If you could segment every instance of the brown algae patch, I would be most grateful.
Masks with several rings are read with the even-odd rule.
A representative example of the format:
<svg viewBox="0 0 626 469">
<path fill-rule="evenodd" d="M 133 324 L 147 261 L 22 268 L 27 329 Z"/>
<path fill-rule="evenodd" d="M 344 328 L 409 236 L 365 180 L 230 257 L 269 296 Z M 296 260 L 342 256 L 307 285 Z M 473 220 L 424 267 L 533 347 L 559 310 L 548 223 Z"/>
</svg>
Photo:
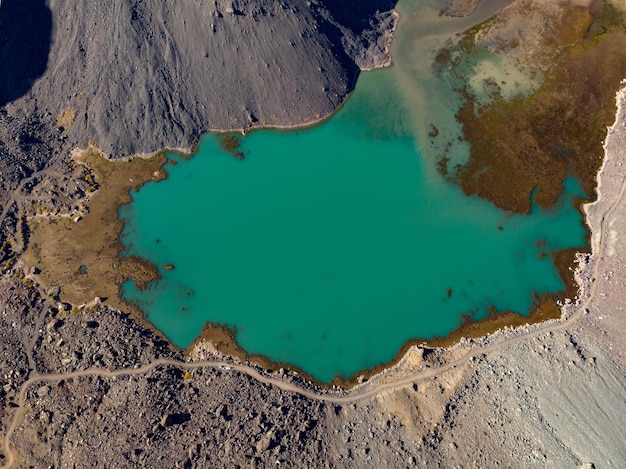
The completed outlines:
<svg viewBox="0 0 626 469">
<path fill-rule="evenodd" d="M 523 316 L 517 313 L 508 311 L 498 312 L 492 308 L 488 316 L 479 320 L 472 319 L 470 314 L 465 315 L 461 318 L 459 326 L 445 337 L 433 337 L 428 339 L 416 338 L 406 341 L 392 360 L 378 365 L 372 368 L 357 372 L 347 378 L 337 377 L 331 383 L 344 388 L 350 388 L 363 381 L 399 363 L 413 346 L 418 346 L 424 349 L 441 348 L 451 347 L 464 339 L 480 338 L 498 331 L 506 327 L 517 327 L 539 323 L 552 319 L 557 319 L 561 317 L 561 312 L 556 299 L 556 295 L 546 295 L 535 298 L 535 306 L 527 316 Z"/>
<path fill-rule="evenodd" d="M 626 74 L 626 25 L 623 12 L 608 1 L 594 0 L 586 7 L 569 6 L 561 16 L 552 17 L 555 22 L 541 42 L 521 55 L 534 53 L 534 59 L 524 63 L 533 76 L 542 75 L 542 82 L 535 92 L 504 96 L 501 90 L 503 83 L 489 82 L 491 92 L 487 98 L 468 85 L 462 90 L 466 103 L 456 115 L 463 128 L 464 138 L 470 143 L 470 154 L 468 163 L 450 168 L 446 156 L 441 157 L 438 170 L 447 178 L 459 184 L 467 195 L 475 194 L 490 201 L 500 208 L 514 212 L 529 213 L 534 202 L 544 208 L 554 204 L 563 191 L 563 179 L 571 177 L 578 179 L 588 198 L 594 197 L 597 175 L 604 152 L 602 146 L 607 127 L 614 121 L 615 109 L 614 96 Z M 555 299 L 574 298 L 579 288 L 572 273 L 577 249 L 567 249 L 550 254 L 565 288 L 561 293 L 536 299 L 536 305 L 527 318 L 509 312 L 495 313 L 482 321 L 472 322 L 468 317 L 462 326 L 447 337 L 428 341 L 429 346 L 449 346 L 462 337 L 477 337 L 507 326 L 516 326 L 560 317 L 561 313 Z M 460 43 L 466 54 L 477 53 L 474 41 L 496 22 L 492 19 L 467 32 Z M 455 54 L 449 51 L 438 55 L 437 69 L 455 68 L 450 58 Z M 502 50 L 519 47 L 515 37 L 507 36 L 509 42 L 501 40 Z M 580 206 L 589 200 L 575 199 Z"/>
<path fill-rule="evenodd" d="M 209 346 L 204 348 L 240 360 L 252 363 L 268 371 L 273 372 L 283 369 L 294 371 L 304 380 L 313 382 L 322 389 L 328 388 L 330 384 L 317 380 L 316 378 L 290 363 L 278 361 L 272 361 L 269 357 L 258 354 L 250 354 L 240 347 L 236 339 L 237 333 L 237 329 L 227 325 L 207 322 L 204 327 L 201 333 L 186 349 L 185 354 L 189 356 L 198 344 L 202 343 Z M 342 379 L 338 378 L 332 384 L 337 384 Z M 353 385 L 353 381 L 349 387 Z"/>
<path fill-rule="evenodd" d="M 552 295 L 546 295 L 536 299 L 537 304 L 527 317 L 513 312 L 499 312 L 492 309 L 488 316 L 480 320 L 473 320 L 470 315 L 464 315 L 461 320 L 460 326 L 445 337 L 433 337 L 429 339 L 423 339 L 417 338 L 406 341 L 391 361 L 377 365 L 372 368 L 357 372 L 347 378 L 337 377 L 333 380 L 332 384 L 348 389 L 363 381 L 392 367 L 399 363 L 414 345 L 423 349 L 444 348 L 450 347 L 458 343 L 463 339 L 480 338 L 498 331 L 506 327 L 517 327 L 539 323 L 552 319 L 557 319 L 561 317 L 560 308 Z"/>
<path fill-rule="evenodd" d="M 545 79 L 538 90 L 528 95 L 518 95 L 507 101 L 495 93 L 492 102 L 483 105 L 469 87 L 463 90 L 467 102 L 458 113 L 465 137 L 470 144 L 470 159 L 464 166 L 455 168 L 453 179 L 460 184 L 467 195 L 476 194 L 503 209 L 528 214 L 534 202 L 545 208 L 555 203 L 562 190 L 562 181 L 567 177 L 576 177 L 588 197 L 592 197 L 603 153 L 602 144 L 607 128 L 614 121 L 615 109 L 614 96 L 626 74 L 626 25 L 623 12 L 608 1 L 594 0 L 588 8 L 571 7 L 558 24 L 553 25 L 555 33 L 548 38 L 537 59 L 536 69 L 547 68 Z M 452 172 L 443 164 L 446 173 Z M 465 43 L 470 52 L 472 46 Z"/>
<path fill-rule="evenodd" d="M 225 134 L 220 137 L 220 146 L 224 151 L 228 153 L 235 158 L 241 160 L 245 159 L 245 153 L 241 149 L 241 138 L 239 135 L 231 134 Z"/>
<path fill-rule="evenodd" d="M 119 296 L 119 283 L 132 277 L 139 287 L 158 277 L 157 269 L 150 263 L 135 256 L 120 258 L 122 247 L 119 239 L 123 225 L 118 216 L 118 207 L 131 201 L 130 190 L 137 191 L 145 182 L 162 180 L 166 174 L 162 168 L 167 159 L 162 153 L 149 158 L 135 158 L 128 162 L 114 162 L 107 159 L 92 147 L 81 152 L 74 152 L 75 164 L 85 165 L 95 177 L 99 187 L 89 197 L 87 213 L 76 217 L 32 217 L 28 218 L 29 242 L 23 257 L 26 264 L 40 269 L 39 280 L 48 288 L 59 286 L 61 291 L 60 296 L 61 300 L 76 306 L 89 303 L 97 296 L 118 309 L 130 309 Z"/>
</svg>

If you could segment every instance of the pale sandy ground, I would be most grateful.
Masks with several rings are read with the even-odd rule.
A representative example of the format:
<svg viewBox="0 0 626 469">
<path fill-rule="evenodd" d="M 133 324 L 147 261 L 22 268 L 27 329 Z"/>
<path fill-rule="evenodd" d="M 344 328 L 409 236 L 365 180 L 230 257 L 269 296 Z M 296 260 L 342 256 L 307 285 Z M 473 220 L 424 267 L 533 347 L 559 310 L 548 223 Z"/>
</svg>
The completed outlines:
<svg viewBox="0 0 626 469">
<path fill-rule="evenodd" d="M 618 103 L 621 107 L 615 123 L 609 130 L 605 144 L 606 156 L 603 167 L 599 175 L 599 201 L 586 207 L 587 220 L 593 231 L 592 243 L 595 253 L 601 241 L 601 232 L 597 229 L 605 217 L 606 230 L 604 242 L 606 247 L 603 257 L 599 259 L 600 267 L 600 274 L 595 280 L 598 286 L 598 295 L 593 300 L 589 314 L 573 328 L 573 332 L 585 335 L 589 343 L 602 345 L 622 368 L 626 368 L 626 203 L 620 201 L 613 212 L 605 215 L 605 211 L 612 198 L 617 198 L 616 193 L 623 198 L 624 184 L 626 174 L 626 88 L 618 94 Z"/>
</svg>

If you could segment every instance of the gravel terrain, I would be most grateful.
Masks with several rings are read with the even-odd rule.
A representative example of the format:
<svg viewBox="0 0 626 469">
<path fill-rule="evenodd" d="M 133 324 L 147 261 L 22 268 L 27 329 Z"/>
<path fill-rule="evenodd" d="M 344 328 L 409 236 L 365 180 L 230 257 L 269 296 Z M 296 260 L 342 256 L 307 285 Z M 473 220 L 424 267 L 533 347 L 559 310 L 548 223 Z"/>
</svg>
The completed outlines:
<svg viewBox="0 0 626 469">
<path fill-rule="evenodd" d="M 318 0 L 220 0 L 195 2 L 119 0 L 106 3 L 91 0 L 77 3 L 64 0 L 4 0 L 0 7 L 0 205 L 5 213 L 11 204 L 9 194 L 21 180 L 56 163 L 74 147 L 85 148 L 90 141 L 112 157 L 150 153 L 166 148 L 191 151 L 201 135 L 209 130 L 244 131 L 263 126 L 288 127 L 311 124 L 329 116 L 352 91 L 359 71 L 390 65 L 389 49 L 397 19 L 391 0 L 375 0 L 344 3 Z"/>
<path fill-rule="evenodd" d="M 599 176 L 598 201 L 585 207 L 592 234 L 592 254 L 580 256 L 578 300 L 563 306 L 564 320 L 505 330 L 481 339 L 466 340 L 448 349 L 426 350 L 413 347 L 399 364 L 348 392 L 318 390 L 289 371 L 271 372 L 215 354 L 200 345 L 186 357 L 160 337 L 124 314 L 96 302 L 81 312 L 59 303 L 56 291 L 40 288 L 36 271 L 25 268 L 12 250 L 2 247 L 0 287 L 0 464 L 4 467 L 344 467 L 348 468 L 413 467 L 626 468 L 626 250 L 626 166 L 626 90 L 618 94 L 619 114 L 605 141 L 606 158 Z M 67 184 L 61 175 L 70 173 L 59 156 L 83 139 L 93 139 L 111 154 L 193 145 L 198 134 L 215 125 L 225 106 L 239 118 L 229 128 L 263 125 L 261 119 L 275 113 L 282 126 L 332 112 L 350 90 L 357 69 L 386 63 L 377 28 L 389 26 L 388 3 L 361 2 L 359 19 L 329 2 L 198 2 L 186 4 L 119 1 L 104 6 L 90 1 L 71 5 L 64 0 L 32 1 L 31 7 L 42 22 L 49 16 L 51 41 L 48 67 L 38 67 L 41 57 L 32 54 L 33 67 L 15 66 L 18 79 L 32 78 L 30 89 L 10 86 L 2 68 L 0 111 L 0 168 L 2 180 L 2 239 L 26 237 L 11 207 L 30 207 L 40 195 L 39 177 L 54 169 L 59 186 L 67 186 L 68 205 L 87 190 Z M 222 28 L 249 39 L 221 45 L 240 72 L 210 89 L 194 78 L 210 74 L 194 57 L 207 49 L 192 49 L 167 23 L 178 14 L 189 15 L 188 34 L 214 21 L 214 38 L 227 38 Z M 278 80 L 261 100 L 246 74 L 262 63 L 264 55 L 242 52 L 243 43 L 252 50 L 268 32 L 267 15 L 282 23 L 275 39 L 295 42 L 270 67 L 265 78 Z M 6 35 L 7 8 L 17 8 L 15 0 L 3 0 L 0 9 L 0 31 Z M 138 25 L 154 32 L 155 40 L 136 43 Z M 473 8 L 470 0 L 462 7 L 442 2 L 448 13 Z M 303 67 L 322 67 L 325 73 L 301 74 Z M 149 67 L 160 53 L 168 67 Z M 218 111 L 199 116 L 197 103 Z M 37 34 L 23 46 L 29 51 L 42 36 Z M 238 86 L 227 101 L 223 86 Z M 0 46 L 4 58 L 11 43 L 5 38 Z M 114 72 L 129 79 L 110 84 Z M 69 21 L 74 14 L 93 21 Z M 174 114 L 180 124 L 168 127 Z M 195 65 L 199 71 L 183 72 Z"/>
<path fill-rule="evenodd" d="M 356 2 L 349 9 L 333 1 L 221 0 L 196 2 L 117 0 L 105 3 L 92 0 L 77 3 L 69 0 L 32 1 L 50 26 L 48 35 L 43 34 L 37 46 L 23 37 L 30 35 L 30 30 L 11 27 L 13 22 L 22 22 L 23 11 L 18 1 L 4 1 L 0 11 L 3 42 L 1 54 L 11 60 L 3 65 L 0 98 L 10 115 L 36 112 L 48 128 L 55 126 L 76 145 L 84 147 L 92 140 L 109 156 L 149 153 L 165 148 L 192 149 L 201 134 L 211 130 L 243 130 L 263 126 L 287 127 L 312 123 L 328 116 L 340 105 L 353 88 L 359 70 L 379 67 L 389 64 L 388 48 L 396 19 L 391 11 L 394 2 L 387 0 Z M 32 71 L 16 63 L 23 48 L 35 49 L 40 59 Z M 25 73 L 32 82 L 32 88 L 26 91 L 22 89 Z M 47 60 L 42 70 L 39 62 Z"/>
</svg>

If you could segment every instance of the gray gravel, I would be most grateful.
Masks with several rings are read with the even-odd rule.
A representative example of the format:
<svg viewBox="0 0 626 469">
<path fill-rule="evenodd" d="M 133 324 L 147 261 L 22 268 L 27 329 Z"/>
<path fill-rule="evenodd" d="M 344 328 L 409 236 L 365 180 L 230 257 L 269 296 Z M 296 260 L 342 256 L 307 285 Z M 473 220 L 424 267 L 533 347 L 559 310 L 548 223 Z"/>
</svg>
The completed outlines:
<svg viewBox="0 0 626 469">
<path fill-rule="evenodd" d="M 33 64 L 33 71 L 17 65 L 16 55 L 29 52 L 19 48 L 28 32 L 9 27 L 9 21 L 21 21 L 16 1 L 6 0 L 0 9 L 1 32 L 0 54 L 10 60 L 3 67 L 4 79 L 0 81 L 0 103 L 11 101 L 6 107 L 11 116 L 23 112 L 40 116 L 51 132 L 62 111 L 70 108 L 76 119 L 62 130 L 72 143 L 83 147 L 91 140 L 110 156 L 152 152 L 165 148 L 189 149 L 197 143 L 199 136 L 209 130 L 245 130 L 261 126 L 290 126 L 307 124 L 328 116 L 340 105 L 353 88 L 359 69 L 381 66 L 390 63 L 386 50 L 396 17 L 390 12 L 394 2 L 387 0 L 356 2 L 348 8 L 334 1 L 276 0 L 226 0 L 183 2 L 171 0 L 115 0 L 111 2 L 56 0 L 47 1 L 52 22 L 47 67 L 40 75 L 40 60 Z M 29 90 L 23 90 L 24 73 L 34 82 Z M 38 7 L 44 17 L 47 8 L 42 5 Z M 46 43 L 44 34 L 39 48 L 45 48 Z"/>
</svg>

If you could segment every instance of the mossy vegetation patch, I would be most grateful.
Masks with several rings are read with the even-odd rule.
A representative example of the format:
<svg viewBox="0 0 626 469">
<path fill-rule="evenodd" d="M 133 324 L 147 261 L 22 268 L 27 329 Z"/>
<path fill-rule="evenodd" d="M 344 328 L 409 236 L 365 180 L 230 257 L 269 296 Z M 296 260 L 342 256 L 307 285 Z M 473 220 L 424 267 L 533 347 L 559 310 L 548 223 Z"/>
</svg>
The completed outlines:
<svg viewBox="0 0 626 469">
<path fill-rule="evenodd" d="M 502 209 L 529 214 L 533 203 L 545 208 L 554 204 L 563 190 L 562 181 L 569 176 L 578 178 L 586 195 L 593 198 L 597 172 L 601 164 L 603 153 L 602 142 L 615 116 L 615 94 L 626 75 L 626 24 L 623 11 L 606 1 L 594 0 L 588 9 L 574 8 L 555 25 L 555 32 L 544 50 L 554 50 L 550 56 L 545 55 L 536 59 L 550 64 L 542 85 L 537 91 L 527 96 L 519 95 L 507 101 L 500 99 L 486 105 L 480 104 L 470 90 L 465 90 L 466 103 L 457 114 L 463 126 L 463 132 L 471 147 L 469 161 L 450 175 L 462 188 L 467 195 L 475 194 L 492 202 Z"/>
<path fill-rule="evenodd" d="M 241 149 L 241 145 L 242 141 L 240 136 L 233 134 L 223 134 L 219 140 L 221 148 L 235 158 L 241 160 L 245 159 L 245 153 Z"/>
<path fill-rule="evenodd" d="M 140 288 L 158 276 L 157 269 L 152 264 L 135 256 L 125 257 L 120 255 L 122 248 L 119 238 L 123 225 L 118 216 L 118 207 L 131 201 L 130 191 L 135 191 L 147 181 L 157 181 L 165 177 L 165 171 L 161 168 L 167 159 L 161 154 L 148 158 L 136 158 L 128 162 L 111 162 L 91 147 L 75 157 L 76 164 L 86 165 L 95 176 L 100 188 L 90 196 L 88 212 L 81 217 L 74 218 L 64 217 L 32 218 L 28 220 L 29 244 L 23 258 L 26 264 L 40 269 L 39 280 L 48 287 L 59 286 L 61 300 L 74 305 L 90 303 L 96 297 L 103 298 L 109 304 L 120 309 L 129 308 L 119 297 L 118 284 L 131 277 Z"/>
</svg>

